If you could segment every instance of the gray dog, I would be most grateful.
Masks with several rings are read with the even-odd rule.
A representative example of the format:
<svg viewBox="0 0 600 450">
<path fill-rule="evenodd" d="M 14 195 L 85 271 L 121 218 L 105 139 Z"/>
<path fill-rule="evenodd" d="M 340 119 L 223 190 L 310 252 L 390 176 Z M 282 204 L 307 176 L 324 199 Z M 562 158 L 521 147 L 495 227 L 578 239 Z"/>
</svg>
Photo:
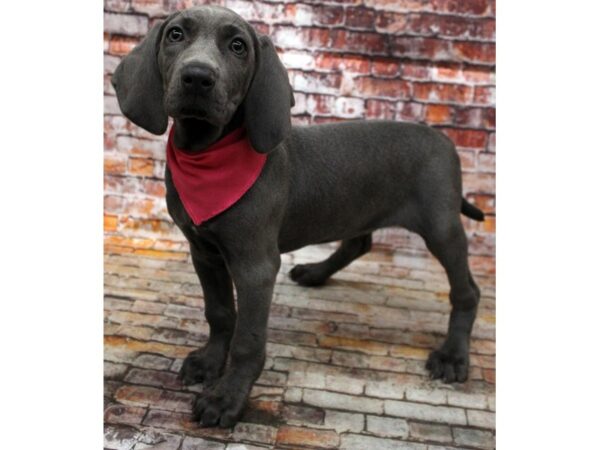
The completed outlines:
<svg viewBox="0 0 600 450">
<path fill-rule="evenodd" d="M 442 378 L 445 382 L 466 381 L 468 373 L 470 336 L 480 296 L 467 264 L 467 241 L 460 217 L 461 212 L 475 220 L 483 220 L 483 213 L 462 198 L 460 161 L 452 142 L 440 132 L 423 125 L 382 121 L 361 121 L 292 128 L 290 112 L 294 97 L 285 71 L 268 36 L 261 36 L 236 13 L 220 7 L 202 6 L 171 14 L 165 21 L 154 26 L 142 42 L 121 62 L 112 78 L 122 112 L 136 124 L 155 134 L 164 134 L 170 115 L 175 123 L 174 146 L 192 154 L 201 151 L 232 131 L 244 126 L 254 151 L 268 156 L 258 179 L 240 200 L 220 214 L 196 226 L 183 206 L 170 171 L 166 170 L 168 212 L 189 241 L 193 263 L 204 292 L 206 318 L 211 328 L 207 345 L 187 355 L 179 375 L 185 384 L 204 382 L 205 388 L 193 405 L 194 416 L 204 425 L 232 426 L 239 419 L 252 386 L 262 370 L 266 356 L 267 324 L 274 285 L 280 264 L 280 254 L 312 244 L 342 240 L 341 246 L 326 261 L 295 266 L 289 275 L 302 286 L 322 285 L 330 276 L 370 250 L 372 231 L 384 227 L 399 226 L 420 234 L 448 273 L 452 308 L 447 337 L 441 348 L 430 353 L 427 366 L 433 378 Z M 233 284 L 237 291 L 237 312 L 234 301 Z"/>
</svg>

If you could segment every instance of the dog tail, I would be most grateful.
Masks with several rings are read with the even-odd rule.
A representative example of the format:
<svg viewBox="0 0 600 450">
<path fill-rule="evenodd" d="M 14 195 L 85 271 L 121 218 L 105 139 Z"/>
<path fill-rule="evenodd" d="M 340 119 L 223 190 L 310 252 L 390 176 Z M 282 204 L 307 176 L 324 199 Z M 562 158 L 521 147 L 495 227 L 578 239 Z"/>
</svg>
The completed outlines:
<svg viewBox="0 0 600 450">
<path fill-rule="evenodd" d="M 461 209 L 461 213 L 468 217 L 477 221 L 484 221 L 484 213 L 479 209 L 473 205 L 468 202 L 465 198 L 462 198 Z"/>
</svg>

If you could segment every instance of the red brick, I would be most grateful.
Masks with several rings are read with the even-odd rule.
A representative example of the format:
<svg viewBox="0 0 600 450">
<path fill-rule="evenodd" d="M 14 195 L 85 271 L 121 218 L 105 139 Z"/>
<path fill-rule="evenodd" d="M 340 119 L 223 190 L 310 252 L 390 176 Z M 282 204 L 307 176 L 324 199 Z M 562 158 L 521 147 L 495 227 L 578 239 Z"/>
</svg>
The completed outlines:
<svg viewBox="0 0 600 450">
<path fill-rule="evenodd" d="M 423 105 L 419 103 L 409 102 L 398 102 L 397 107 L 397 119 L 405 121 L 421 121 L 423 114 Z"/>
<path fill-rule="evenodd" d="M 410 97 L 411 91 L 411 84 L 405 81 L 397 79 L 380 79 L 365 77 L 362 77 L 355 79 L 355 87 L 357 92 L 367 97 L 388 97 L 401 99 Z"/>
<path fill-rule="evenodd" d="M 493 39 L 495 32 L 495 21 L 492 19 L 481 19 L 470 17 L 465 17 L 424 13 L 411 15 L 408 27 L 411 32 L 424 36 L 441 36 L 455 38 L 460 38 L 486 40 Z"/>
<path fill-rule="evenodd" d="M 270 34 L 272 39 L 275 44 L 284 48 L 298 48 L 302 49 L 309 48 L 325 48 L 328 46 L 329 38 L 329 30 L 318 28 L 299 28 L 291 26 L 275 26 Z"/>
<path fill-rule="evenodd" d="M 152 176 L 154 172 L 154 160 L 147 158 L 135 158 L 131 157 L 128 162 L 128 171 L 130 174 L 142 176 Z"/>
<path fill-rule="evenodd" d="M 480 108 L 457 108 L 456 112 L 455 121 L 456 125 L 474 128 L 481 128 L 483 125 L 483 110 Z"/>
<path fill-rule="evenodd" d="M 496 112 L 495 108 L 488 108 L 484 110 L 484 119 L 483 117 L 484 126 L 489 129 L 495 129 L 495 112 Z"/>
<path fill-rule="evenodd" d="M 369 99 L 366 103 L 366 118 L 383 119 L 391 120 L 395 118 L 396 112 L 396 105 L 394 102 L 379 100 L 375 100 Z"/>
<path fill-rule="evenodd" d="M 343 70 L 344 72 L 348 72 L 360 74 L 365 74 L 369 73 L 370 61 L 368 57 L 353 55 L 344 55 L 329 53 L 319 53 L 316 58 L 315 63 L 318 68 L 329 70 Z"/>
<path fill-rule="evenodd" d="M 307 113 L 315 115 L 331 115 L 334 107 L 335 97 L 333 96 L 322 95 L 314 94 L 308 94 L 307 97 Z"/>
<path fill-rule="evenodd" d="M 491 13 L 490 3 L 489 0 L 432 0 L 431 2 L 432 8 L 436 11 L 457 14 L 480 15 L 487 15 Z"/>
<path fill-rule="evenodd" d="M 253 27 L 259 34 L 269 35 L 270 33 L 270 28 L 269 24 L 264 23 L 250 20 L 249 22 Z"/>
<path fill-rule="evenodd" d="M 425 111 L 425 119 L 428 123 L 435 124 L 441 124 L 450 122 L 452 119 L 452 114 L 453 110 L 450 106 L 446 105 L 427 105 Z"/>
<path fill-rule="evenodd" d="M 387 54 L 387 42 L 384 36 L 376 33 L 360 32 L 346 31 L 348 30 L 333 29 L 335 30 L 331 30 L 331 40 L 330 47 L 339 50 L 357 53 L 375 54 Z"/>
<path fill-rule="evenodd" d="M 444 102 L 463 103 L 467 103 L 471 100 L 473 93 L 473 89 L 469 86 L 454 84 L 419 83 L 414 83 L 414 98 L 423 101 Z"/>
<path fill-rule="evenodd" d="M 106 214 L 104 214 L 104 231 L 109 232 L 113 232 L 117 230 L 118 220 L 118 216 L 114 215 Z"/>
<path fill-rule="evenodd" d="M 373 29 L 375 21 L 375 13 L 373 10 L 361 7 L 348 7 L 346 10 L 346 16 L 345 23 L 346 27 L 358 29 Z"/>
<path fill-rule="evenodd" d="M 147 17 L 141 15 L 127 14 L 118 14 L 106 12 L 104 14 L 104 31 L 108 33 L 132 36 L 142 36 L 146 34 L 149 28 L 148 19 Z"/>
<path fill-rule="evenodd" d="M 474 91 L 473 102 L 477 104 L 495 105 L 495 87 L 491 86 L 475 86 Z"/>
<path fill-rule="evenodd" d="M 378 12 L 375 25 L 378 32 L 396 34 L 402 33 L 406 31 L 408 27 L 409 17 L 407 14 L 400 14 L 392 12 L 385 11 L 381 12 Z"/>
<path fill-rule="evenodd" d="M 399 74 L 400 66 L 400 62 L 396 59 L 375 59 L 372 63 L 372 74 L 376 76 L 389 77 L 393 77 Z"/>
<path fill-rule="evenodd" d="M 496 134 L 494 133 L 490 133 L 488 141 L 488 145 L 486 150 L 491 153 L 495 153 L 496 149 Z"/>
<path fill-rule="evenodd" d="M 431 10 L 430 0 L 419 0 L 365 0 L 365 4 L 368 6 L 378 10 L 391 11 L 410 11 Z"/>
<path fill-rule="evenodd" d="M 491 173 L 473 172 L 463 173 L 463 186 L 465 194 L 480 193 L 484 193 L 489 194 L 495 192 L 495 174 Z"/>
<path fill-rule="evenodd" d="M 464 75 L 462 70 L 460 64 L 445 63 L 441 63 L 432 68 L 432 79 L 435 81 L 439 81 L 462 82 L 464 79 Z"/>
<path fill-rule="evenodd" d="M 313 7 L 313 19 L 314 23 L 324 25 L 339 25 L 343 23 L 344 19 L 344 9 L 338 6 L 324 5 L 321 5 Z"/>
<path fill-rule="evenodd" d="M 143 13 L 147 14 L 151 16 L 165 16 L 164 5 L 164 0 L 131 0 L 132 8 L 134 11 Z"/>
<path fill-rule="evenodd" d="M 123 236 L 111 235 L 106 235 L 104 239 L 105 243 L 115 245 L 131 247 L 140 248 L 150 248 L 153 244 L 153 239 L 135 238 L 127 237 Z"/>
<path fill-rule="evenodd" d="M 121 56 L 127 55 L 139 42 L 139 39 L 131 37 L 116 35 L 118 36 L 111 36 L 109 41 L 109 45 L 108 52 L 111 54 Z"/>
<path fill-rule="evenodd" d="M 476 162 L 477 160 L 475 151 L 471 150 L 463 149 L 458 149 L 458 153 L 460 158 L 462 170 L 474 170 L 476 167 Z"/>
<path fill-rule="evenodd" d="M 125 201 L 124 197 L 120 196 L 108 195 L 104 195 L 104 212 L 111 212 L 118 213 L 123 211 L 125 205 Z"/>
<path fill-rule="evenodd" d="M 452 129 L 449 128 L 442 130 L 450 137 L 457 147 L 474 148 L 478 148 L 482 149 L 485 148 L 487 137 L 487 132 L 483 131 L 476 130 L 458 129 Z"/>
<path fill-rule="evenodd" d="M 278 431 L 276 440 L 277 444 L 286 445 L 307 446 L 323 448 L 337 448 L 339 444 L 339 437 L 336 432 L 329 430 L 319 430 L 293 426 L 283 425 Z"/>
<path fill-rule="evenodd" d="M 161 198 L 164 198 L 166 194 L 166 187 L 164 181 L 148 180 L 143 180 L 142 185 L 143 192 L 149 195 L 154 196 Z"/>
<path fill-rule="evenodd" d="M 495 154 L 491 153 L 480 153 L 478 157 L 478 167 L 480 171 L 485 172 L 495 172 L 496 163 L 495 158 Z"/>
<path fill-rule="evenodd" d="M 115 193 L 119 194 L 130 193 L 139 193 L 141 188 L 140 187 L 140 182 L 139 178 L 118 176 L 105 175 L 104 180 L 104 185 L 105 193 Z"/>
<path fill-rule="evenodd" d="M 393 37 L 390 42 L 390 50 L 392 55 L 405 58 L 432 60 L 446 60 L 451 59 L 450 48 L 450 41 L 432 38 L 414 37 L 401 36 L 399 37 Z"/>
<path fill-rule="evenodd" d="M 430 68 L 428 63 L 412 61 L 402 61 L 401 66 L 402 78 L 407 79 L 412 79 L 426 81 L 430 80 Z"/>
<path fill-rule="evenodd" d="M 303 72 L 297 71 L 291 71 L 291 75 L 290 80 L 295 90 L 311 93 L 338 94 L 341 84 L 342 79 L 340 74 L 336 73 Z"/>
<path fill-rule="evenodd" d="M 451 47 L 452 54 L 460 60 L 472 63 L 487 64 L 495 64 L 495 43 L 485 43 L 465 41 L 466 42 L 452 42 L 452 49 Z"/>
<path fill-rule="evenodd" d="M 483 374 L 484 380 L 488 382 L 488 383 L 495 384 L 495 369 L 483 369 Z"/>
<path fill-rule="evenodd" d="M 105 154 L 104 159 L 104 174 L 118 174 L 120 175 L 126 173 L 127 163 L 127 159 L 121 155 L 114 154 L 110 155 Z"/>
<path fill-rule="evenodd" d="M 464 79 L 468 82 L 475 84 L 493 84 L 495 81 L 495 75 L 493 69 L 488 67 L 480 67 L 476 68 L 470 67 L 465 67 L 463 70 Z"/>
<path fill-rule="evenodd" d="M 483 224 L 483 227 L 486 232 L 495 233 L 496 229 L 495 227 L 496 225 L 496 220 L 495 216 L 487 216 L 486 214 L 485 220 Z"/>
</svg>

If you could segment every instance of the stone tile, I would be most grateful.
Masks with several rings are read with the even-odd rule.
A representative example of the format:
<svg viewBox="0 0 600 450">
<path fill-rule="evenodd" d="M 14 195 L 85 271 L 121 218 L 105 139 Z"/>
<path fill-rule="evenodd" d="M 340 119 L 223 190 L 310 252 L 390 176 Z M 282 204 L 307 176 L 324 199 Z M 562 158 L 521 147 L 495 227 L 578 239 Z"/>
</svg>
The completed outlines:
<svg viewBox="0 0 600 450">
<path fill-rule="evenodd" d="M 206 439 L 196 437 L 186 436 L 181 447 L 181 450 L 224 450 L 226 447 L 226 445 L 220 442 L 210 441 Z"/>
<path fill-rule="evenodd" d="M 308 404 L 327 408 L 362 412 L 378 414 L 383 414 L 383 400 L 362 397 L 358 397 L 349 395 L 310 389 L 305 389 L 303 395 L 303 401 Z"/>
<path fill-rule="evenodd" d="M 319 338 L 319 345 L 324 348 L 341 349 L 357 351 L 363 353 L 379 355 L 386 355 L 388 352 L 388 346 L 380 342 L 358 339 L 336 336 L 324 336 Z"/>
<path fill-rule="evenodd" d="M 277 432 L 277 428 L 275 427 L 257 424 L 240 422 L 234 427 L 233 436 L 234 441 L 248 441 L 262 443 L 271 445 L 275 443 Z"/>
<path fill-rule="evenodd" d="M 162 392 L 160 389 L 149 387 L 134 386 L 130 385 L 126 385 L 119 388 L 115 393 L 115 399 L 122 403 L 135 406 L 146 406 L 154 404 L 160 399 Z"/>
<path fill-rule="evenodd" d="M 473 364 L 470 383 L 452 386 L 430 381 L 424 364 L 429 352 L 443 341 L 449 313 L 448 288 L 444 273 L 427 254 L 406 253 L 400 266 L 394 264 L 392 251 L 387 256 L 377 251 L 368 254 L 369 262 L 345 269 L 320 290 L 298 287 L 285 276 L 280 276 L 272 309 L 266 366 L 252 391 L 250 401 L 241 422 L 233 429 L 203 428 L 191 417 L 191 403 L 202 384 L 183 390 L 175 378 L 185 356 L 206 341 L 208 330 L 199 293 L 200 289 L 190 262 L 111 254 L 106 259 L 106 312 L 110 322 L 105 323 L 105 398 L 106 448 L 176 450 L 204 449 L 253 450 L 260 448 L 283 448 L 398 449 L 433 450 L 464 448 L 494 448 L 495 375 L 494 304 L 493 275 L 476 279 L 487 296 L 482 303 L 476 329 L 477 338 L 472 341 Z M 295 261 L 295 253 L 287 255 L 287 265 L 329 255 L 335 246 L 318 246 L 315 253 L 309 248 Z M 392 279 L 402 272 L 407 282 Z"/>
<path fill-rule="evenodd" d="M 287 387 L 284 393 L 284 401 L 288 402 L 289 403 L 296 403 L 301 402 L 302 398 L 303 390 L 299 388 L 293 387 Z"/>
<path fill-rule="evenodd" d="M 409 433 L 409 426 L 407 421 L 403 419 L 366 415 L 366 429 L 377 436 L 384 437 L 407 438 Z"/>
<path fill-rule="evenodd" d="M 178 389 L 182 388 L 182 384 L 177 378 L 177 374 L 170 372 L 132 368 L 125 378 L 125 382 L 132 384 L 153 386 L 161 388 L 174 389 Z"/>
<path fill-rule="evenodd" d="M 391 399 L 404 399 L 406 384 L 404 379 L 392 376 L 387 377 L 387 378 L 380 380 L 367 381 L 365 387 L 365 394 L 369 396 Z"/>
<path fill-rule="evenodd" d="M 111 379 L 118 380 L 122 379 L 124 375 L 127 371 L 129 367 L 127 364 L 119 363 L 115 363 L 108 361 L 104 361 L 104 379 Z"/>
<path fill-rule="evenodd" d="M 454 440 L 457 445 L 462 446 L 469 446 L 489 450 L 493 449 L 495 445 L 495 439 L 493 434 L 491 431 L 487 431 L 464 428 L 453 428 Z"/>
<path fill-rule="evenodd" d="M 451 428 L 449 426 L 445 425 L 415 422 L 409 422 L 409 433 L 411 438 L 417 440 L 432 441 L 440 443 L 452 443 L 453 440 Z"/>
<path fill-rule="evenodd" d="M 237 443 L 233 444 L 229 443 L 231 444 L 227 444 L 226 450 L 262 450 L 266 448 L 272 448 L 270 447 L 262 446 L 247 444 L 243 444 Z"/>
<path fill-rule="evenodd" d="M 301 405 L 284 405 L 282 412 L 282 417 L 286 424 L 301 425 L 305 424 L 310 425 L 318 425 L 323 424 L 325 413 L 322 409 Z"/>
<path fill-rule="evenodd" d="M 145 407 L 132 406 L 116 404 L 112 404 L 104 410 L 104 419 L 105 423 L 126 424 L 136 425 L 140 424 L 147 411 Z"/>
<path fill-rule="evenodd" d="M 150 354 L 140 354 L 133 360 L 132 365 L 138 367 L 149 369 L 160 370 L 167 370 L 171 366 L 173 359 L 163 357 L 158 355 Z"/>
<path fill-rule="evenodd" d="M 491 411 L 495 411 L 496 409 L 496 399 L 495 395 L 488 395 L 487 399 L 488 401 L 488 407 Z"/>
<path fill-rule="evenodd" d="M 495 413 L 491 412 L 474 410 L 467 410 L 467 414 L 468 424 L 471 426 L 481 427 L 482 428 L 495 429 Z"/>
<path fill-rule="evenodd" d="M 143 300 L 136 300 L 131 307 L 131 311 L 144 313 L 151 314 L 162 314 L 167 306 L 166 304 L 162 303 L 155 302 Z"/>
<path fill-rule="evenodd" d="M 428 389 L 407 387 L 405 395 L 407 400 L 418 402 L 426 403 L 436 405 L 443 405 L 447 403 L 447 399 L 448 393 L 446 390 L 436 389 Z"/>
<path fill-rule="evenodd" d="M 135 445 L 139 432 L 136 428 L 124 425 L 104 425 L 104 449 L 116 450 L 129 449 Z"/>
<path fill-rule="evenodd" d="M 179 435 L 168 433 L 159 432 L 150 428 L 149 430 L 143 430 L 138 437 L 138 441 L 132 450 L 152 449 L 153 450 L 179 450 L 183 438 Z"/>
<path fill-rule="evenodd" d="M 464 409 L 441 406 L 434 406 L 426 404 L 389 400 L 385 400 L 385 414 L 410 419 L 460 425 L 467 425 L 467 420 Z"/>
<path fill-rule="evenodd" d="M 479 394 L 475 393 L 454 391 L 448 391 L 447 395 L 448 399 L 448 404 L 452 406 L 456 406 L 473 409 L 486 409 L 488 402 L 487 396 L 483 394 Z"/>
<path fill-rule="evenodd" d="M 341 436 L 341 441 L 340 448 L 346 450 L 364 450 L 368 449 L 387 450 L 427 450 L 427 445 L 409 442 L 404 442 L 396 440 L 380 438 L 356 434 L 345 434 Z"/>
<path fill-rule="evenodd" d="M 357 433 L 363 431 L 365 424 L 365 418 L 363 414 L 342 412 L 330 410 L 325 410 L 324 428 L 332 428 L 339 433 L 349 432 L 348 431 Z"/>
<path fill-rule="evenodd" d="M 336 432 L 327 430 L 320 430 L 302 427 L 288 426 L 286 425 L 279 428 L 276 441 L 280 445 L 288 445 L 292 446 L 296 445 L 307 446 L 315 446 L 321 448 L 325 448 L 334 449 L 338 447 L 339 441 L 340 439 Z"/>
</svg>

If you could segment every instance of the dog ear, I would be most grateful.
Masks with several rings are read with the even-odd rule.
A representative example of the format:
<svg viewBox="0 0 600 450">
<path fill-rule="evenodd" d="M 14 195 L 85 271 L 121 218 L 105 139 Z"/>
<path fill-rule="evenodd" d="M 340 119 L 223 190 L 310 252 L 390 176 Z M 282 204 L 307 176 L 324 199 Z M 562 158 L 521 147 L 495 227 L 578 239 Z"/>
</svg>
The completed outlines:
<svg viewBox="0 0 600 450">
<path fill-rule="evenodd" d="M 120 62 L 113 75 L 111 81 L 115 89 L 120 107 L 124 115 L 137 125 L 156 135 L 162 134 L 167 130 L 168 118 L 163 105 L 164 90 L 162 80 L 157 61 L 158 48 L 167 19 L 163 22 L 154 25 L 143 40 Z"/>
<path fill-rule="evenodd" d="M 291 114 L 290 110 L 294 103 L 293 91 L 290 85 L 286 69 L 281 62 L 269 37 L 260 35 L 257 39 L 255 72 L 245 100 L 244 109 L 245 119 L 248 135 L 253 148 L 259 153 L 268 153 L 277 147 L 291 131 Z"/>
</svg>

